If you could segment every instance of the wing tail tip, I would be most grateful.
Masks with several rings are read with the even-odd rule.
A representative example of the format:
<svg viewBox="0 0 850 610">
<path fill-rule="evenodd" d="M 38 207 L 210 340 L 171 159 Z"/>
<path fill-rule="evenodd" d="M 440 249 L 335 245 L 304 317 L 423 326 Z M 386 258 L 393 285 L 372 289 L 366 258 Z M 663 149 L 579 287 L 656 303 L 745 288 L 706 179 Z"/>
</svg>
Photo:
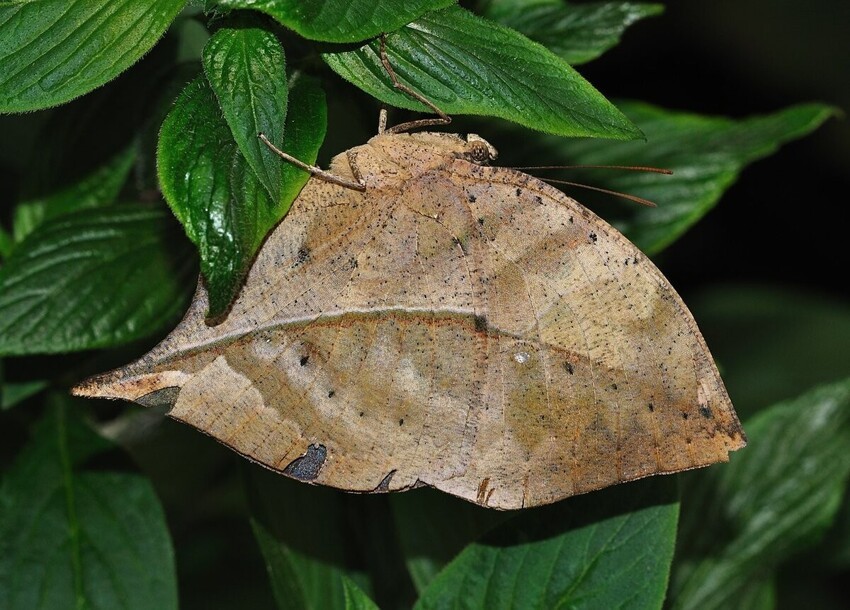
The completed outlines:
<svg viewBox="0 0 850 610">
<path fill-rule="evenodd" d="M 126 400 L 146 404 L 144 397 L 160 393 L 171 388 L 181 388 L 187 375 L 178 371 L 166 371 L 153 373 L 133 374 L 126 374 L 119 368 L 118 370 L 87 378 L 71 388 L 70 393 L 74 396 L 89 398 L 100 398 L 114 400 Z"/>
</svg>

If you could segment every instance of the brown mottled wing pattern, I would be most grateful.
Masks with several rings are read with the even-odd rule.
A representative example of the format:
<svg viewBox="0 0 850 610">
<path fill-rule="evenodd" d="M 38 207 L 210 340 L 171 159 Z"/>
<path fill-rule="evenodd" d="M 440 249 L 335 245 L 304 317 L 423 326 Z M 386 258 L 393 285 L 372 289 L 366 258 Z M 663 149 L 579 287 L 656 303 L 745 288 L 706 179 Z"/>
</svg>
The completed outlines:
<svg viewBox="0 0 850 610">
<path fill-rule="evenodd" d="M 481 504 L 505 509 L 531 506 L 656 473 L 672 472 L 727 460 L 727 452 L 743 445 L 743 435 L 713 362 L 688 310 L 656 268 L 619 233 L 564 194 L 525 174 L 456 160 L 391 188 L 362 194 L 312 178 L 284 222 L 270 235 L 226 321 L 216 327 L 205 326 L 206 299 L 202 286 L 185 320 L 167 339 L 139 361 L 80 386 L 78 394 L 121 396 L 144 404 L 171 403 L 170 415 L 202 430 L 263 465 L 304 480 L 355 491 L 396 490 L 426 484 Z"/>
<path fill-rule="evenodd" d="M 727 453 L 744 445 L 743 434 L 713 361 L 689 311 L 661 273 L 621 234 L 573 200 L 535 178 L 506 169 L 481 167 L 459 161 L 439 178 L 426 177 L 436 194 L 418 211 L 425 216 L 437 216 L 445 230 L 461 245 L 470 268 L 475 320 L 483 338 L 484 366 L 480 404 L 470 404 L 475 439 L 468 449 L 472 458 L 461 477 L 429 482 L 442 490 L 469 498 L 474 489 L 477 500 L 504 507 L 535 505 L 656 473 L 673 472 L 727 460 Z"/>
</svg>

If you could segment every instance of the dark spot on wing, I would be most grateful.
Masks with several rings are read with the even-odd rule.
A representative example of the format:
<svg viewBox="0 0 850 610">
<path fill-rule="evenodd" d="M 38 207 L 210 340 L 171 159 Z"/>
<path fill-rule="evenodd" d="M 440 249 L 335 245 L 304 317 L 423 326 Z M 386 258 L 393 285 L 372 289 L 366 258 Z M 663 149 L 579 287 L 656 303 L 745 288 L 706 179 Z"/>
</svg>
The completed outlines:
<svg viewBox="0 0 850 610">
<path fill-rule="evenodd" d="M 294 460 L 284 469 L 283 473 L 294 478 L 304 481 L 312 481 L 316 479 L 327 457 L 327 450 L 325 446 L 320 444 L 313 444 L 308 447 L 304 455 Z"/>
<path fill-rule="evenodd" d="M 149 408 L 165 407 L 170 408 L 174 406 L 180 391 L 180 387 L 176 386 L 172 386 L 155 390 L 135 399 L 134 402 Z"/>
<path fill-rule="evenodd" d="M 292 267 L 297 267 L 309 260 L 310 256 L 310 250 L 306 246 L 302 246 L 296 253 L 295 261 Z"/>
<path fill-rule="evenodd" d="M 374 490 L 374 492 L 388 492 L 390 482 L 397 470 L 394 469 L 387 473 Z"/>
</svg>

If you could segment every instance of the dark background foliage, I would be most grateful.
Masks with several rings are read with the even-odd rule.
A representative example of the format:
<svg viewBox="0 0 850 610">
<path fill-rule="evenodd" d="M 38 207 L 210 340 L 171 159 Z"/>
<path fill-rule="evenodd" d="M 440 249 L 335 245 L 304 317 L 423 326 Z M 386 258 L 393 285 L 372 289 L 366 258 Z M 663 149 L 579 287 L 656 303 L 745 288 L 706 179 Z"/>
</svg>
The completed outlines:
<svg viewBox="0 0 850 610">
<path fill-rule="evenodd" d="M 665 13 L 628 31 L 619 45 L 581 71 L 610 98 L 629 97 L 700 113 L 739 117 L 769 112 L 788 104 L 819 99 L 847 111 L 850 107 L 850 80 L 845 76 L 850 54 L 847 30 L 850 25 L 850 5 L 842 0 L 819 0 L 804 3 L 766 0 L 718 0 L 714 2 L 668 2 Z M 739 280 L 754 283 L 769 282 L 836 296 L 849 296 L 850 286 L 839 277 L 850 261 L 848 250 L 841 247 L 845 224 L 826 220 L 843 216 L 850 182 L 850 123 L 841 119 L 778 152 L 767 161 L 754 164 L 724 196 L 723 203 L 665 253 L 664 270 L 684 293 L 708 282 Z"/>
</svg>

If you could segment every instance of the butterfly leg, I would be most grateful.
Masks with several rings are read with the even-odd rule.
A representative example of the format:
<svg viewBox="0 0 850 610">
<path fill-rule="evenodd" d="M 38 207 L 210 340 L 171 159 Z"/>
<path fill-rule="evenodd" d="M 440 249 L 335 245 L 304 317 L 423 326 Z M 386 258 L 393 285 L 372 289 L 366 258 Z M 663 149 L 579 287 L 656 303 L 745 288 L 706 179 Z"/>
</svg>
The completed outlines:
<svg viewBox="0 0 850 610">
<path fill-rule="evenodd" d="M 316 166 L 310 165 L 292 156 L 276 147 L 262 132 L 257 135 L 271 150 L 290 163 L 302 169 L 323 180 L 348 188 L 362 192 L 366 190 L 365 185 L 359 174 L 356 170 L 356 166 L 352 163 L 352 169 L 357 180 L 356 182 L 331 173 Z M 351 164 L 351 159 L 349 156 L 349 161 Z"/>
</svg>

